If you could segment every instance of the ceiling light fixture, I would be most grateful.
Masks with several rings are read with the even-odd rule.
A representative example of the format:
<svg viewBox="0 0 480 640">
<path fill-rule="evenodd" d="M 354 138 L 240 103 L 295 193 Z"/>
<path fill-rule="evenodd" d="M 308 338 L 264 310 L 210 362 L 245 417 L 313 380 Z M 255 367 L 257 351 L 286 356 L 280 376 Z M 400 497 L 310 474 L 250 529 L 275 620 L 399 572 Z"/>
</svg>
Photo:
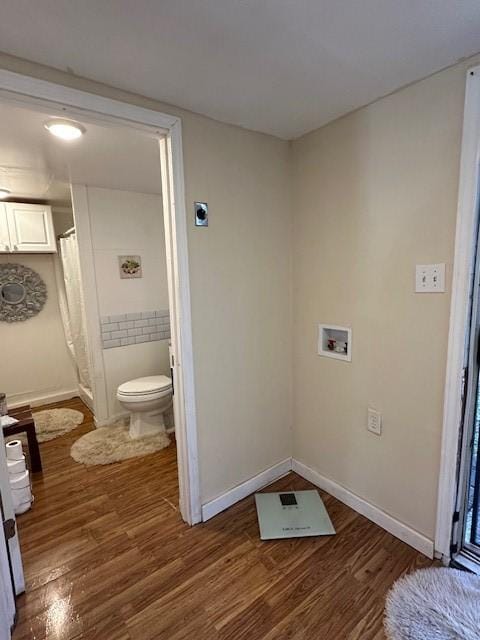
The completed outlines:
<svg viewBox="0 0 480 640">
<path fill-rule="evenodd" d="M 10 190 L 4 188 L 0 188 L 0 199 L 4 199 L 8 197 L 10 194 L 11 193 Z"/>
<path fill-rule="evenodd" d="M 65 119 L 53 119 L 48 121 L 44 124 L 45 128 L 53 135 L 63 140 L 70 141 L 80 138 L 86 131 L 84 126 L 77 122 Z"/>
</svg>

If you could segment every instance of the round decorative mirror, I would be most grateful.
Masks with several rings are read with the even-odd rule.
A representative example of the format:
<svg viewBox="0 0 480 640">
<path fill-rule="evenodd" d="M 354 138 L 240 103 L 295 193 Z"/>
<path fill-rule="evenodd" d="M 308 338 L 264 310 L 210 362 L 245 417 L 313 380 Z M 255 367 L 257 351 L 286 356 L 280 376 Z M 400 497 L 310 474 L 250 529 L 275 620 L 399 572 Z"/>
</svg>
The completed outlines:
<svg viewBox="0 0 480 640">
<path fill-rule="evenodd" d="M 26 296 L 26 292 L 25 288 L 22 284 L 16 283 L 6 283 L 1 286 L 0 294 L 2 301 L 8 304 L 18 304 L 22 302 Z"/>
<path fill-rule="evenodd" d="M 0 321 L 11 322 L 24 321 L 38 314 L 42 309 L 47 299 L 47 289 L 45 283 L 41 277 L 37 272 L 30 268 L 20 264 L 10 263 L 0 264 Z"/>
</svg>

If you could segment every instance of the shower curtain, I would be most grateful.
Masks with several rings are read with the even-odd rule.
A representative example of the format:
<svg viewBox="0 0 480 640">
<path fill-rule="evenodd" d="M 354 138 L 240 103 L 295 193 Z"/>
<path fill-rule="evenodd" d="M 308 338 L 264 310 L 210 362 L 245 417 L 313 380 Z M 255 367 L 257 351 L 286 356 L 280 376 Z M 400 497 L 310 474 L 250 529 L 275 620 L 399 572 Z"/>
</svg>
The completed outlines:
<svg viewBox="0 0 480 640">
<path fill-rule="evenodd" d="M 61 238 L 59 242 L 59 256 L 56 260 L 56 272 L 59 303 L 67 345 L 76 367 L 79 385 L 90 398 L 92 395 L 88 361 L 84 304 L 81 285 L 78 246 L 75 233 L 74 232 L 66 238 Z"/>
</svg>

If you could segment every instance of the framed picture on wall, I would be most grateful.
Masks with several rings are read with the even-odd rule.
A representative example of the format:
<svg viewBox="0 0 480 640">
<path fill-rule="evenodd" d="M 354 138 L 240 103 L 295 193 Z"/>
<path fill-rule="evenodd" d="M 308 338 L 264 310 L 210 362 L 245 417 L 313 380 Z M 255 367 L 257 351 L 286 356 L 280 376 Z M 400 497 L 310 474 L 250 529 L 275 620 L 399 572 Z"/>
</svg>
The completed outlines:
<svg viewBox="0 0 480 640">
<path fill-rule="evenodd" d="M 120 276 L 122 279 L 131 278 L 142 278 L 142 263 L 141 256 L 137 255 L 124 255 L 118 256 L 119 264 Z"/>
</svg>

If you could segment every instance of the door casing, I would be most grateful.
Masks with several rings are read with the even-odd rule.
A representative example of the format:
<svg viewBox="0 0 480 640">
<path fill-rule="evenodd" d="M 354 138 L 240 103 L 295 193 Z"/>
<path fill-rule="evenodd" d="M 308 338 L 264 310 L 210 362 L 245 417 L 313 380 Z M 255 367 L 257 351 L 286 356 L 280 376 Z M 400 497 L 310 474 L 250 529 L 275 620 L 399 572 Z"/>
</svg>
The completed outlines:
<svg viewBox="0 0 480 640">
<path fill-rule="evenodd" d="M 191 314 L 189 267 L 181 121 L 178 117 L 109 98 L 5 70 L 0 70 L 0 100 L 33 109 L 47 110 L 50 114 L 100 124 L 127 127 L 152 133 L 158 138 L 160 159 L 163 204 L 166 244 L 168 288 L 171 310 L 171 334 L 175 391 L 174 402 L 181 515 L 186 522 L 192 525 L 201 521 L 200 485 L 198 462 L 198 449 Z M 86 300 L 87 314 L 87 326 L 98 325 L 98 307 Z M 99 342 L 90 339 L 89 355 L 92 360 L 98 359 Z M 103 393 L 94 393 L 94 397 L 101 398 Z M 97 406 L 94 411 L 102 412 L 102 406 Z M 97 377 L 93 383 L 104 384 Z"/>
<path fill-rule="evenodd" d="M 454 514 L 457 507 L 457 496 L 459 477 L 459 459 L 463 410 L 464 380 L 469 358 L 468 343 L 475 263 L 479 200 L 480 134 L 480 65 L 467 70 L 459 186 L 454 261 L 445 389 L 442 439 L 438 491 L 435 549 L 435 555 L 447 565 L 451 559 L 451 546 Z"/>
</svg>

